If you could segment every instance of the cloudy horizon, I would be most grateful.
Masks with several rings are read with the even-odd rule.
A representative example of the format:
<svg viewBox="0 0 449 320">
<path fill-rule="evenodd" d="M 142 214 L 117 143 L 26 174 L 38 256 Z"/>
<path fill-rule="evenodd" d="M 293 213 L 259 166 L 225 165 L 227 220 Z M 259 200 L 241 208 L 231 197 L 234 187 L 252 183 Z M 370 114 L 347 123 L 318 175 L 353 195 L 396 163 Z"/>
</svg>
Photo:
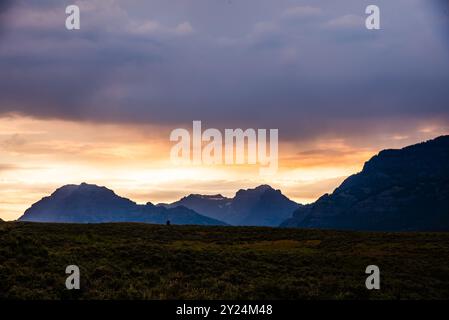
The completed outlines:
<svg viewBox="0 0 449 320">
<path fill-rule="evenodd" d="M 189 193 L 220 193 L 230 197 L 239 189 L 268 183 L 294 200 L 304 203 L 311 202 L 338 186 L 344 178 L 361 170 L 365 161 L 382 149 L 402 147 L 449 133 L 449 70 L 448 5 L 439 0 L 355 1 L 245 0 L 208 0 L 139 1 L 99 0 L 43 1 L 18 0 L 0 2 L 0 219 L 16 219 L 33 203 L 63 184 L 87 182 L 105 185 L 119 194 L 141 203 L 174 201 Z M 191 128 L 192 120 L 201 120 L 207 128 L 279 128 L 279 171 L 273 178 L 258 177 L 258 167 L 240 166 L 173 166 L 169 160 L 169 132 L 178 127 Z M 381 31 L 366 30 L 364 22 L 366 6 L 373 2 L 381 8 Z M 65 30 L 65 6 L 76 3 L 81 9 L 81 31 Z"/>
</svg>

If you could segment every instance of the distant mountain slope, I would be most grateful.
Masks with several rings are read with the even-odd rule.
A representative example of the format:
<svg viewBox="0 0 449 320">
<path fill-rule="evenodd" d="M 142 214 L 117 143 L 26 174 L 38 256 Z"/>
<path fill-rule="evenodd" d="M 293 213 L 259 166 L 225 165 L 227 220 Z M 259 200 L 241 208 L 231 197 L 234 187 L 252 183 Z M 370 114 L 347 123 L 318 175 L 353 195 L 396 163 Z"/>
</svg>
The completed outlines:
<svg viewBox="0 0 449 320">
<path fill-rule="evenodd" d="M 288 227 L 322 228 L 364 230 L 397 231 L 428 231 L 449 230 L 449 136 L 443 136 L 433 140 L 404 148 L 400 150 L 384 150 L 367 162 L 361 172 L 348 178 L 330 195 L 326 194 L 312 204 L 302 207 L 295 211 L 292 218 L 284 222 L 281 226 Z"/>
<path fill-rule="evenodd" d="M 276 190 L 267 185 L 262 185 L 253 189 L 239 190 L 236 194 L 234 198 L 227 198 L 220 195 L 204 195 L 192 194 L 176 202 L 164 206 L 170 208 L 174 208 L 181 205 L 189 208 L 203 215 L 215 218 L 235 226 L 236 225 L 273 226 L 277 226 L 283 221 L 292 215 L 293 211 L 297 209 L 300 205 L 292 201 L 282 194 L 280 190 Z"/>
<path fill-rule="evenodd" d="M 126 198 L 120 197 L 111 190 L 104 187 L 82 183 L 81 185 L 67 185 L 57 189 L 51 196 L 46 197 L 32 205 L 19 220 L 22 221 L 45 222 L 88 223 L 119 222 L 127 222 L 164 223 L 168 220 L 174 224 L 224 225 L 226 223 L 207 217 L 203 216 L 190 209 L 184 207 L 180 207 L 169 209 L 161 207 L 157 207 L 149 203 L 145 205 L 139 205 Z"/>
</svg>

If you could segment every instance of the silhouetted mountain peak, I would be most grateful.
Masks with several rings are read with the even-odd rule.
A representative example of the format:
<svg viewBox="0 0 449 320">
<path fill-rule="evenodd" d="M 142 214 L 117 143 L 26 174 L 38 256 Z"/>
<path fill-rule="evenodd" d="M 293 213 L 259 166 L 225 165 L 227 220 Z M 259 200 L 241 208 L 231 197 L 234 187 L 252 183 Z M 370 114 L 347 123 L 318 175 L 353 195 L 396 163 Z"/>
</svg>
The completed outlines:
<svg viewBox="0 0 449 320">
<path fill-rule="evenodd" d="M 71 201 L 78 201 L 78 203 L 82 199 L 83 203 L 90 202 L 93 204 L 96 202 L 108 202 L 112 203 L 121 202 L 127 204 L 135 204 L 135 202 L 125 198 L 116 195 L 114 191 L 103 186 L 99 186 L 94 184 L 81 183 L 80 185 L 71 184 L 63 186 L 59 188 L 48 197 L 43 199 L 52 199 L 60 201 L 66 201 L 69 206 Z"/>
<path fill-rule="evenodd" d="M 377 171 L 394 174 L 399 173 L 404 169 L 413 170 L 427 170 L 437 170 L 441 167 L 437 164 L 443 159 L 435 158 L 434 155 L 442 155 L 447 154 L 447 150 L 449 150 L 449 136 L 440 136 L 440 137 L 400 149 L 389 149 L 383 150 L 366 162 L 363 169 L 364 172 Z"/>
<path fill-rule="evenodd" d="M 65 185 L 55 190 L 52 194 L 53 197 L 53 195 L 57 196 L 66 195 L 66 196 L 74 193 L 84 193 L 101 192 L 108 193 L 114 195 L 116 194 L 111 190 L 103 186 L 99 186 L 94 184 L 88 184 L 84 182 L 80 184 L 79 185 L 73 184 L 71 184 Z"/>
<path fill-rule="evenodd" d="M 267 185 L 261 185 L 254 188 L 246 189 L 242 189 L 238 190 L 235 197 L 237 198 L 240 197 L 259 197 L 263 194 L 268 191 L 276 191 L 271 186 Z"/>
<path fill-rule="evenodd" d="M 442 136 L 435 139 L 400 149 L 391 149 L 383 150 L 366 162 L 362 171 L 347 178 L 332 194 L 322 196 L 314 203 L 300 208 L 294 213 L 292 218 L 283 223 L 283 226 L 364 230 L 389 230 L 394 231 L 417 230 L 449 230 L 449 136 Z"/>
<path fill-rule="evenodd" d="M 268 190 L 274 190 L 270 185 L 264 184 L 262 185 L 260 185 L 253 189 L 256 191 L 259 192 L 264 192 Z"/>
<path fill-rule="evenodd" d="M 66 185 L 59 188 L 49 196 L 42 199 L 31 206 L 19 220 L 24 221 L 49 222 L 101 223 L 102 222 L 134 222 L 165 223 L 169 220 L 174 224 L 192 224 L 225 225 L 223 222 L 203 216 L 190 209 L 182 207 L 172 209 L 154 206 L 150 201 L 145 205 L 139 205 L 129 199 L 118 196 L 111 190 L 105 187 L 85 183 L 78 185 Z"/>
<path fill-rule="evenodd" d="M 234 198 L 228 198 L 224 197 L 220 194 L 214 195 L 208 195 L 192 194 L 177 201 L 171 204 L 165 205 L 160 205 L 171 208 L 182 205 L 198 212 L 203 215 L 208 216 L 236 225 L 252 225 L 275 226 L 291 215 L 294 210 L 300 206 L 286 197 L 280 191 L 274 189 L 268 185 L 262 185 L 251 189 L 240 189 L 236 194 Z"/>
</svg>

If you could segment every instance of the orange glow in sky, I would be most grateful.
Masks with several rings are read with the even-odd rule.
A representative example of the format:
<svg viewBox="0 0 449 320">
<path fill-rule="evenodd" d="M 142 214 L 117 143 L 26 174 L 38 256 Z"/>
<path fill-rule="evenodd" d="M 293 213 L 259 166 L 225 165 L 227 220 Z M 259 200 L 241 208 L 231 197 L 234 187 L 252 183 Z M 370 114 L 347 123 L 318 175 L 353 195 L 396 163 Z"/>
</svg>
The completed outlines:
<svg viewBox="0 0 449 320">
<path fill-rule="evenodd" d="M 299 142 L 282 140 L 282 132 L 280 132 L 279 169 L 275 176 L 268 177 L 258 176 L 258 166 L 212 166 L 193 165 L 175 166 L 169 160 L 170 146 L 169 133 L 173 128 L 140 125 L 104 124 L 32 118 L 14 115 L 0 117 L 0 217 L 5 220 L 16 220 L 30 205 L 65 184 L 77 184 L 84 182 L 107 186 L 120 195 L 139 203 L 154 202 L 171 202 L 191 193 L 213 194 L 220 193 L 226 196 L 233 196 L 238 189 L 254 187 L 265 183 L 282 190 L 285 195 L 299 203 L 310 203 L 326 192 L 331 192 L 348 176 L 361 170 L 365 161 L 382 149 L 389 147 L 400 147 L 437 136 L 443 133 L 441 128 L 430 125 L 421 127 L 413 136 L 379 137 L 368 142 L 362 147 L 355 142 L 340 138 L 326 138 Z"/>
</svg>

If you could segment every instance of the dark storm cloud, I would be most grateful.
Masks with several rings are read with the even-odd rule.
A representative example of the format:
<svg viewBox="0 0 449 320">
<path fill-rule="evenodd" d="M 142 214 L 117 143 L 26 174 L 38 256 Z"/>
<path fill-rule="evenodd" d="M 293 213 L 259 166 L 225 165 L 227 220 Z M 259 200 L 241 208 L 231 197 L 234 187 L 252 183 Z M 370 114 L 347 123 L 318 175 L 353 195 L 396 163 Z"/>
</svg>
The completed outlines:
<svg viewBox="0 0 449 320">
<path fill-rule="evenodd" d="M 449 118 L 449 54 L 446 44 L 447 34 L 440 33 L 441 19 L 424 0 L 376 1 L 381 9 L 381 31 L 369 31 L 364 28 L 365 7 L 372 2 L 351 0 L 345 1 L 291 1 L 287 0 L 221 1 L 190 0 L 184 1 L 124 1 L 104 0 L 78 1 L 82 11 L 81 31 L 71 32 L 64 29 L 64 7 L 69 1 L 31 1 L 21 0 L 8 9 L 4 25 L 6 32 L 0 39 L 0 113 L 16 112 L 38 117 L 124 122 L 147 122 L 174 125 L 198 119 L 212 127 L 260 127 L 281 128 L 284 137 L 298 135 L 311 136 L 324 132 L 352 133 L 356 130 L 367 130 L 386 120 Z"/>
<path fill-rule="evenodd" d="M 11 5 L 12 1 L 10 0 L 3 0 L 1 1 L 0 2 L 0 13 L 1 13 L 5 12 L 7 8 Z"/>
<path fill-rule="evenodd" d="M 12 2 L 11 0 L 0 0 L 0 36 L 1 36 L 3 29 L 3 21 L 6 14 L 7 9 L 11 6 Z"/>
</svg>

